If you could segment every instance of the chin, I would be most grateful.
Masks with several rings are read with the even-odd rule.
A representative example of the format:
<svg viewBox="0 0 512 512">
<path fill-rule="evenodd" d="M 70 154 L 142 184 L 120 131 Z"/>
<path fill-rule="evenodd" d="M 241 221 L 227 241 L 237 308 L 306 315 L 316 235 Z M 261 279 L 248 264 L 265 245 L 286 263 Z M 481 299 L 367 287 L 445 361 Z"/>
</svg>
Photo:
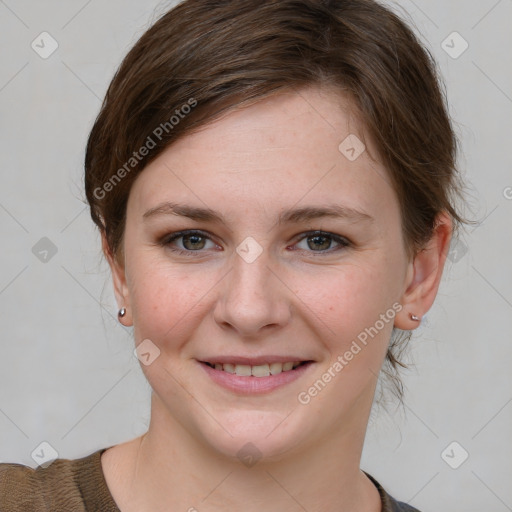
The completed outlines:
<svg viewBox="0 0 512 512">
<path fill-rule="evenodd" d="M 242 410 L 238 411 L 230 410 L 226 415 L 218 414 L 215 419 L 219 422 L 214 422 L 213 430 L 203 431 L 204 441 L 214 450 L 224 457 L 237 459 L 248 467 L 256 462 L 275 462 L 289 454 L 290 450 L 296 449 L 308 438 L 304 425 L 300 426 L 292 418 L 293 414 L 287 417 L 288 413 L 284 414 L 271 411 Z"/>
</svg>

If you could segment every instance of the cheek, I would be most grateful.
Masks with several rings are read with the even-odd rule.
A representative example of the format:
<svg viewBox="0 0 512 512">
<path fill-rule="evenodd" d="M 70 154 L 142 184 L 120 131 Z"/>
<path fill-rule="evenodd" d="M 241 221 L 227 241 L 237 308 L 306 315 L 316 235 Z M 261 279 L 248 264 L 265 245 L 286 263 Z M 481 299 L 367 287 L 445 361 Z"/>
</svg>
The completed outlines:
<svg viewBox="0 0 512 512">
<path fill-rule="evenodd" d="M 200 274 L 193 272 L 189 273 L 165 263 L 154 261 L 147 261 L 140 257 L 135 257 L 132 263 L 132 273 L 133 279 L 130 285 L 135 337 L 137 341 L 148 338 L 152 340 L 162 350 L 174 349 L 179 347 L 169 344 L 167 340 L 177 340 L 184 339 L 189 331 L 194 326 L 202 308 L 202 299 L 206 300 L 208 292 L 216 281 L 211 273 L 206 271 Z"/>
<path fill-rule="evenodd" d="M 316 324 L 319 328 L 316 335 L 321 341 L 327 354 L 318 372 L 301 392 L 298 398 L 300 403 L 312 406 L 311 410 L 327 416 L 334 422 L 355 403 L 356 398 L 362 396 L 370 397 L 384 360 L 396 313 L 393 307 L 394 301 L 393 290 L 391 286 L 392 277 L 382 269 L 380 265 L 349 265 L 330 273 L 320 274 L 310 282 L 310 286 L 304 286 L 301 298 L 317 319 Z"/>
<path fill-rule="evenodd" d="M 311 286 L 304 286 L 301 298 L 320 320 L 318 334 L 328 355 L 321 369 L 321 381 L 332 382 L 329 386 L 333 393 L 322 394 L 322 401 L 334 395 L 340 406 L 344 403 L 348 406 L 351 399 L 361 393 L 376 380 L 385 357 L 394 322 L 396 312 L 393 306 L 396 296 L 393 292 L 393 273 L 391 268 L 384 270 L 380 264 L 368 265 L 348 265 L 331 273 L 320 274 L 310 282 Z M 319 385 L 312 392 L 318 392 L 323 386 Z"/>
<path fill-rule="evenodd" d="M 356 336 L 367 327 L 373 325 L 380 316 L 390 309 L 396 294 L 392 283 L 393 279 L 393 270 L 388 267 L 384 269 L 378 264 L 373 265 L 369 263 L 365 265 L 357 264 L 350 264 L 327 272 L 323 271 L 308 277 L 297 277 L 295 289 L 299 298 L 314 312 L 332 338 L 346 341 Z"/>
</svg>

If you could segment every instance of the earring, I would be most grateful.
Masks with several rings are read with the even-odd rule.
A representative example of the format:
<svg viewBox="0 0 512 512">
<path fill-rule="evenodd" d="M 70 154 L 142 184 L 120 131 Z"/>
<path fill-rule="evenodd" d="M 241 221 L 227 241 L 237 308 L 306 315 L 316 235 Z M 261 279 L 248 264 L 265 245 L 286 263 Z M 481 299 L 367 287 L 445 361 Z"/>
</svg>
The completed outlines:
<svg viewBox="0 0 512 512">
<path fill-rule="evenodd" d="M 411 313 L 410 316 L 411 320 L 416 321 L 420 321 L 420 318 L 414 314 Z"/>
<path fill-rule="evenodd" d="M 126 308 L 125 307 L 121 308 L 118 312 L 118 318 L 119 320 L 126 315 Z"/>
</svg>

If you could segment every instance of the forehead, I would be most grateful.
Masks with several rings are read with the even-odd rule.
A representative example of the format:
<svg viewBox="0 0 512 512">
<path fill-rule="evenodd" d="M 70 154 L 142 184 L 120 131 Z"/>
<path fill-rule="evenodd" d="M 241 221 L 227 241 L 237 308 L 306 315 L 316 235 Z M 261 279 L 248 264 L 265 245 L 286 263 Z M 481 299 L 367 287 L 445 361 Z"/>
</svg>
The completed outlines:
<svg viewBox="0 0 512 512">
<path fill-rule="evenodd" d="M 331 202 L 338 198 L 345 206 L 372 209 L 378 208 L 380 204 L 396 200 L 386 171 L 375 157 L 377 153 L 362 124 L 358 119 L 354 105 L 340 94 L 328 89 L 310 88 L 297 91 L 280 93 L 247 107 L 232 111 L 221 118 L 178 140 L 142 171 L 130 193 L 129 207 L 141 211 L 167 200 L 192 201 L 198 206 L 207 205 L 212 208 L 273 207 L 289 206 L 300 201 Z"/>
</svg>

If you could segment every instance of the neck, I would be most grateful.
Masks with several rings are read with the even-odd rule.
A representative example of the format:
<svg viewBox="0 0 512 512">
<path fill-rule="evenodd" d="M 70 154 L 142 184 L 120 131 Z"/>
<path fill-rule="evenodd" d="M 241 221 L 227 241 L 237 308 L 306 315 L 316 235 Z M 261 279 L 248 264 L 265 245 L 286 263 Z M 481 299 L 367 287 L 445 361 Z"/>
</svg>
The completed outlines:
<svg viewBox="0 0 512 512">
<path fill-rule="evenodd" d="M 139 438 L 114 448 L 118 448 L 116 470 L 111 471 L 107 483 L 122 512 L 138 512 L 180 510 L 192 512 L 216 512 L 239 509 L 248 512 L 292 510 L 314 512 L 346 512 L 350 511 L 381 512 L 380 497 L 374 485 L 359 468 L 365 430 L 370 406 L 362 427 L 359 421 L 337 426 L 337 430 L 322 440 L 314 441 L 300 452 L 292 448 L 280 457 L 262 458 L 252 465 L 220 455 L 205 443 L 201 444 L 167 412 L 157 396 L 153 393 L 151 420 L 148 432 Z"/>
</svg>

